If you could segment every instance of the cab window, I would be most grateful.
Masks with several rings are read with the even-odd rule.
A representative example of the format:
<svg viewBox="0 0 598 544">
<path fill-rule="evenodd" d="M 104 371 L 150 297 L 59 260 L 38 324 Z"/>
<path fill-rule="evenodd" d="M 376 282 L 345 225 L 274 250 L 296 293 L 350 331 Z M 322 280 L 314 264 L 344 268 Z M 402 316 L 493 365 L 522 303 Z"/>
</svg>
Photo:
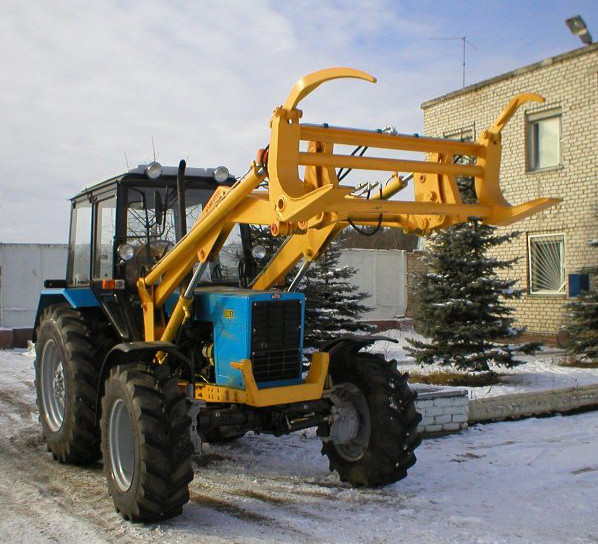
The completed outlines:
<svg viewBox="0 0 598 544">
<path fill-rule="evenodd" d="M 89 284 L 90 278 L 91 242 L 92 224 L 92 212 L 91 203 L 87 201 L 73 203 L 71 218 L 71 228 L 69 250 L 67 275 L 71 284 L 76 285 Z"/>
</svg>

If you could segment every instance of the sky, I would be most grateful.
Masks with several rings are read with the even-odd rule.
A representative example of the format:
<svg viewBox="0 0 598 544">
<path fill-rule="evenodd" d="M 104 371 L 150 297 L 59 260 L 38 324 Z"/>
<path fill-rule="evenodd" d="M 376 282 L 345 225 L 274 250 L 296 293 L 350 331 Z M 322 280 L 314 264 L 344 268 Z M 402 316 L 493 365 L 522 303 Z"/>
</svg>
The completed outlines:
<svg viewBox="0 0 598 544">
<path fill-rule="evenodd" d="M 152 137 L 160 163 L 175 166 L 182 157 L 194 167 L 227 166 L 234 175 L 243 174 L 259 149 L 269 141 L 268 124 L 273 108 L 283 102 L 296 80 L 304 75 L 326 67 L 347 66 L 367 71 L 378 78 L 377 85 L 355 80 L 338 80 L 322 86 L 302 103 L 303 121 L 371 129 L 392 125 L 405 134 L 423 131 L 421 103 L 461 87 L 461 41 L 431 39 L 466 36 L 473 45 L 466 49 L 466 85 L 582 46 L 565 25 L 564 19 L 580 13 L 598 40 L 597 0 L 483 0 L 479 1 L 383 0 L 354 1 L 338 0 L 253 1 L 113 0 L 96 1 L 0 0 L 0 242 L 63 243 L 68 239 L 69 198 L 85 187 L 126 171 L 125 152 L 131 167 L 153 159 Z"/>
</svg>

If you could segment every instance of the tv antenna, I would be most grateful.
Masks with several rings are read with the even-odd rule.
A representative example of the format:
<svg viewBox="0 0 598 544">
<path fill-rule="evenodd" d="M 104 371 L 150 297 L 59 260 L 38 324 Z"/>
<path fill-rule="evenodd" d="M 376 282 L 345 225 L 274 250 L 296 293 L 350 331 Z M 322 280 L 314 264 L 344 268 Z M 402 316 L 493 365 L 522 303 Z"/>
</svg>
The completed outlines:
<svg viewBox="0 0 598 544">
<path fill-rule="evenodd" d="M 153 134 L 152 136 L 151 134 L 151 139 L 153 156 L 153 160 L 151 161 L 150 162 L 147 158 L 145 159 L 146 163 L 151 163 L 149 162 L 156 163 L 159 156 L 159 151 L 157 154 L 156 151 Z"/>
<path fill-rule="evenodd" d="M 152 144 L 153 156 L 153 161 L 156 162 L 157 158 L 154 141 L 153 134 L 151 137 Z"/>
<path fill-rule="evenodd" d="M 470 41 L 464 36 L 462 37 L 434 37 L 428 39 L 435 40 L 458 40 L 462 41 L 462 87 L 465 87 L 465 80 L 466 58 L 466 45 L 471 45 L 475 50 L 479 49 Z"/>
</svg>

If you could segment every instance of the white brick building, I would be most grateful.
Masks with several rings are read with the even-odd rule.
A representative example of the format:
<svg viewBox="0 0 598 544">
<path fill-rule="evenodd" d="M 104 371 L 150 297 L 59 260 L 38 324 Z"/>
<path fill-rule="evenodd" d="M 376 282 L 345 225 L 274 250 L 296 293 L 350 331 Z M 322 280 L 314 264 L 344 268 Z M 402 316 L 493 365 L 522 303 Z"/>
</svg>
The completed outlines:
<svg viewBox="0 0 598 544">
<path fill-rule="evenodd" d="M 514 204 L 541 197 L 556 197 L 564 199 L 561 204 L 508 227 L 521 232 L 521 236 L 513 243 L 500 248 L 500 257 L 520 256 L 519 261 L 508 275 L 519 279 L 519 287 L 527 290 L 522 300 L 513 302 L 519 323 L 528 327 L 529 332 L 554 333 L 567 322 L 563 305 L 588 279 L 595 284 L 598 279 L 587 276 L 590 267 L 598 265 L 598 250 L 587 245 L 588 239 L 598 239 L 598 44 L 594 44 L 512 71 L 423 103 L 425 133 L 430 136 L 476 138 L 496 117 L 514 95 L 526 92 L 538 93 L 545 98 L 545 103 L 531 102 L 524 104 L 503 131 L 503 153 L 501 171 L 501 185 L 507 200 Z"/>
</svg>

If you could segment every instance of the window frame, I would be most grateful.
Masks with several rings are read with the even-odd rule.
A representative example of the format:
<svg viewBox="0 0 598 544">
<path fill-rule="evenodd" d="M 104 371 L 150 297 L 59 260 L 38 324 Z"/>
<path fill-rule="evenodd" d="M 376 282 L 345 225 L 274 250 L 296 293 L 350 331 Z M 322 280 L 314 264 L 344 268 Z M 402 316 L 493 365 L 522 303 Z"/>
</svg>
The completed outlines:
<svg viewBox="0 0 598 544">
<path fill-rule="evenodd" d="M 566 296 L 567 279 L 566 270 L 566 241 L 564 232 L 556 232 L 558 233 L 532 234 L 528 234 L 527 238 L 528 262 L 528 293 L 533 296 Z M 559 240 L 561 245 L 560 254 L 560 258 L 561 286 L 560 290 L 534 290 L 532 265 L 533 267 L 532 247 L 534 243 L 534 239 L 542 238 L 544 242 L 548 238 L 554 238 Z"/>
<path fill-rule="evenodd" d="M 550 106 L 552 107 L 538 111 L 526 111 L 525 128 L 526 138 L 525 136 L 526 172 L 529 173 L 543 172 L 562 168 L 562 109 L 558 106 Z M 558 118 L 558 141 L 557 148 L 558 158 L 557 163 L 549 166 L 539 167 L 537 165 L 540 161 L 536 159 L 537 144 L 534 135 L 534 127 L 543 121 Z"/>
</svg>

